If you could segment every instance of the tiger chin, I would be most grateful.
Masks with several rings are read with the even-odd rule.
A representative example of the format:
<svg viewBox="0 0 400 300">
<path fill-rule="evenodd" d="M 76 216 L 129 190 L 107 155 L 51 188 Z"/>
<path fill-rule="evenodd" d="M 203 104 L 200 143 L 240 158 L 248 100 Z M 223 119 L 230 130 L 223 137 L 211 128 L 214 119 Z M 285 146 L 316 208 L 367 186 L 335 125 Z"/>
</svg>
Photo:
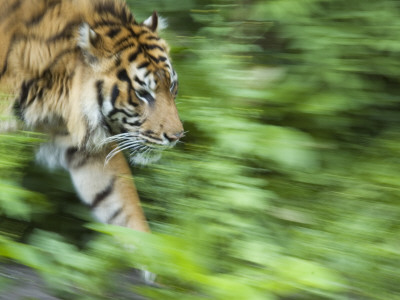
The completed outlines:
<svg viewBox="0 0 400 300">
<path fill-rule="evenodd" d="M 50 167 L 61 166 L 68 170 L 77 192 L 84 203 L 90 206 L 95 217 L 102 222 L 126 227 L 147 232 L 151 231 L 141 208 L 139 199 L 133 182 L 129 165 L 122 152 L 127 152 L 130 163 L 145 164 L 158 160 L 163 149 L 173 147 L 185 133 L 174 101 L 178 91 L 178 77 L 171 63 L 168 44 L 157 35 L 162 23 L 156 13 L 141 23 L 137 22 L 124 1 L 115 0 L 0 0 L 0 88 L 8 94 L 7 107 L 2 109 L 2 115 L 9 115 L 10 122 L 0 128 L 9 128 L 15 118 L 25 128 L 46 133 L 50 140 L 41 146 L 38 152 L 39 159 Z"/>
</svg>

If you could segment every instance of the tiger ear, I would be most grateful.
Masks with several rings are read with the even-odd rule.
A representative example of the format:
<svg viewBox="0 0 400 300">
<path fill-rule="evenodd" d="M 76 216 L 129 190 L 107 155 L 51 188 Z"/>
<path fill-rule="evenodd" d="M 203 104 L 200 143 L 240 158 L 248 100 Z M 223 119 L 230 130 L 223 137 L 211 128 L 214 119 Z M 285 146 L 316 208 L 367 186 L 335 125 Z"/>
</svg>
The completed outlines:
<svg viewBox="0 0 400 300">
<path fill-rule="evenodd" d="M 142 25 L 144 25 L 154 32 L 157 32 L 167 27 L 167 23 L 165 19 L 161 17 L 160 18 L 155 10 L 152 15 L 143 22 L 142 21 Z"/>
<path fill-rule="evenodd" d="M 83 53 L 89 64 L 92 64 L 98 61 L 98 46 L 101 39 L 101 38 L 94 30 L 90 28 L 89 24 L 85 23 L 84 23 L 80 25 L 78 33 L 78 46 L 82 49 Z"/>
</svg>

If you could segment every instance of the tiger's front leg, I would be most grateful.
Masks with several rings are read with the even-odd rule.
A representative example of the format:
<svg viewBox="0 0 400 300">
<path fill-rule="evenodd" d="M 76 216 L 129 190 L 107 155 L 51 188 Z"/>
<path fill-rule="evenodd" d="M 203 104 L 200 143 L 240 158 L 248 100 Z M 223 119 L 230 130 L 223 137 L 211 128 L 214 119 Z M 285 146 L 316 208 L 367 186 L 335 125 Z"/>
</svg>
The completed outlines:
<svg viewBox="0 0 400 300">
<path fill-rule="evenodd" d="M 90 206 L 96 218 L 102 222 L 126 227 L 145 232 L 150 232 L 149 227 L 146 221 L 133 180 L 129 166 L 123 154 L 119 153 L 105 164 L 107 151 L 95 152 L 78 149 L 71 140 L 70 135 L 61 135 L 57 134 L 52 140 L 47 143 L 42 144 L 37 154 L 37 160 L 51 168 L 55 168 L 61 166 L 68 170 L 70 174 L 75 187 L 82 201 Z"/>
<path fill-rule="evenodd" d="M 123 154 L 119 153 L 112 158 L 106 165 L 104 153 L 91 154 L 71 146 L 65 150 L 65 160 L 66 166 L 70 173 L 72 180 L 77 191 L 83 201 L 90 206 L 96 218 L 105 223 L 123 226 L 137 230 L 146 232 L 150 231 L 144 215 L 136 189 L 133 180 L 130 169 Z"/>
<path fill-rule="evenodd" d="M 51 168 L 56 167 L 60 165 L 69 170 L 72 180 L 81 199 L 92 208 L 94 214 L 98 220 L 102 222 L 126 227 L 145 232 L 151 232 L 145 218 L 133 180 L 129 166 L 123 154 L 119 152 L 105 165 L 105 160 L 107 152 L 93 153 L 86 151 L 74 147 L 69 135 L 56 135 L 53 140 L 46 144 L 42 144 L 37 154 L 37 159 Z M 144 281 L 148 284 L 153 284 L 156 276 L 152 273 L 146 270 L 142 270 L 141 275 Z"/>
</svg>

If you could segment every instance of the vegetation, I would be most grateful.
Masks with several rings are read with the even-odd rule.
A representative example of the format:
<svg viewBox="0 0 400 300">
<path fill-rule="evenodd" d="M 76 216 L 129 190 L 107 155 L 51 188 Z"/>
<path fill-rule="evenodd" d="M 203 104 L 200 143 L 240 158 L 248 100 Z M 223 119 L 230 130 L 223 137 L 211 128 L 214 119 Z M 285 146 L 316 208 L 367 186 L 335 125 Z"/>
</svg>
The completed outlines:
<svg viewBox="0 0 400 300">
<path fill-rule="evenodd" d="M 400 2 L 392 0 L 371 1 L 341 0 L 254 0 L 242 1 L 220 0 L 152 0 L 147 2 L 129 1 L 137 18 L 143 20 L 155 9 L 167 18 L 170 26 L 163 34 L 172 47 L 171 52 L 180 80 L 178 108 L 188 134 L 183 143 L 165 154 L 159 164 L 143 168 L 134 168 L 135 178 L 153 234 L 146 235 L 124 229 L 95 223 L 87 210 L 75 197 L 67 174 L 59 171 L 48 174 L 33 163 L 31 150 L 43 137 L 24 132 L 17 135 L 0 136 L 0 256 L 34 268 L 61 299 L 105 299 L 120 287 L 112 275 L 132 267 L 145 268 L 157 274 L 162 288 L 131 286 L 135 291 L 154 299 L 400 299 L 399 233 L 400 229 L 400 176 L 397 165 L 400 159 L 400 43 L 398 37 Z M 2 278 L 0 288 L 7 290 L 13 282 Z"/>
</svg>

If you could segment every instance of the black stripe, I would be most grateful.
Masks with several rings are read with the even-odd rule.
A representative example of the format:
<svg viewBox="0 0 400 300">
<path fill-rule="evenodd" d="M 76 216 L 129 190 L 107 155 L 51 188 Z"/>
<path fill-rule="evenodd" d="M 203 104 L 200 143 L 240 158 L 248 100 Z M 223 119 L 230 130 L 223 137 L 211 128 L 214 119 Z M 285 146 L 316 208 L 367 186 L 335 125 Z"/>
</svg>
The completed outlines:
<svg viewBox="0 0 400 300">
<path fill-rule="evenodd" d="M 92 209 L 96 208 L 99 204 L 107 198 L 112 192 L 114 187 L 115 179 L 116 178 L 113 178 L 108 186 L 102 191 L 97 194 L 96 195 L 93 200 L 92 204 L 90 205 Z"/>
<path fill-rule="evenodd" d="M 111 1 L 109 2 L 101 2 L 96 4 L 95 6 L 95 10 L 100 14 L 105 14 L 110 15 L 110 14 L 120 21 L 124 24 L 126 24 L 133 23 L 134 19 L 133 16 L 129 10 L 124 4 L 124 6 L 120 5 L 117 8 L 117 2 Z"/>
<path fill-rule="evenodd" d="M 78 147 L 70 147 L 66 150 L 65 154 L 65 158 L 67 163 L 68 168 L 74 168 L 74 169 L 83 167 L 87 162 L 89 158 L 89 156 L 83 151 L 79 151 Z"/>
<path fill-rule="evenodd" d="M 34 100 L 38 99 L 40 100 L 43 95 L 43 91 L 44 92 L 42 88 L 41 88 L 38 90 L 35 89 L 32 94 L 31 98 L 29 98 L 29 99 L 26 103 L 26 108 L 30 106 L 30 105 L 34 103 Z"/>
<path fill-rule="evenodd" d="M 137 59 L 137 57 L 141 52 L 142 54 L 142 49 L 140 46 L 137 51 L 131 54 L 130 55 L 128 59 L 130 63 L 131 62 L 132 62 Z"/>
<path fill-rule="evenodd" d="M 36 80 L 32 79 L 26 82 L 25 80 L 22 84 L 20 90 L 20 95 L 18 100 L 20 108 L 21 107 L 22 107 L 26 104 L 29 93 L 31 88 L 35 81 Z"/>
<path fill-rule="evenodd" d="M 104 81 L 100 80 L 95 82 L 97 83 L 96 84 L 97 100 L 100 108 L 102 108 L 103 102 L 104 102 L 104 98 L 102 92 L 104 84 Z"/>
<path fill-rule="evenodd" d="M 26 22 L 26 26 L 29 27 L 34 25 L 40 22 L 46 13 L 46 10 L 43 11 L 39 14 L 38 15 L 33 17 L 33 18 Z"/>
<path fill-rule="evenodd" d="M 53 68 L 59 61 L 60 60 L 66 55 L 79 51 L 79 49 L 77 48 L 70 48 L 72 49 L 68 49 L 64 50 L 57 54 L 57 55 L 47 67 L 44 72 L 47 72 Z"/>
<path fill-rule="evenodd" d="M 147 56 L 151 59 L 157 63 L 159 63 L 161 60 L 161 62 L 165 62 L 167 59 L 166 57 L 162 56 L 160 56 L 157 58 L 154 56 L 148 53 L 147 52 Z"/>
<path fill-rule="evenodd" d="M 0 78 L 7 72 L 8 66 L 8 59 L 12 50 L 15 46 L 15 44 L 16 44 L 20 42 L 26 42 L 28 37 L 22 34 L 14 34 L 11 39 L 9 44 L 6 56 L 4 60 L 4 64 L 3 68 L 0 73 Z M 31 40 L 42 40 L 38 36 L 30 35 L 29 38 Z M 60 57 L 56 57 L 56 61 L 58 58 Z M 52 66 L 51 64 L 49 68 Z"/>
<path fill-rule="evenodd" d="M 21 6 L 22 2 L 21 0 L 17 0 L 4 11 L 0 14 L 0 23 L 5 20 L 6 20 L 6 18 L 12 14 Z"/>
<path fill-rule="evenodd" d="M 137 121 L 133 123 L 127 122 L 122 122 L 125 124 L 136 127 L 140 127 L 143 123 L 139 121 Z"/>
<path fill-rule="evenodd" d="M 107 20 L 101 20 L 99 21 L 94 23 L 92 28 L 95 29 L 96 29 L 100 27 L 107 26 L 113 27 L 112 26 L 116 27 L 117 26 L 121 26 L 121 23 L 119 23 Z"/>
<path fill-rule="evenodd" d="M 154 56 L 148 53 L 147 52 L 147 56 L 152 60 L 157 63 L 159 62 L 159 59 L 158 59 Z"/>
<path fill-rule="evenodd" d="M 82 21 L 80 20 L 75 20 L 66 24 L 66 26 L 58 33 L 54 35 L 46 40 L 46 43 L 51 43 L 56 42 L 61 39 L 70 39 L 74 37 L 74 32 L 78 26 L 82 24 Z"/>
<path fill-rule="evenodd" d="M 148 30 L 145 29 L 141 30 L 138 34 L 138 36 L 145 34 L 149 34 L 151 32 Z"/>
<path fill-rule="evenodd" d="M 65 157 L 68 165 L 70 165 L 72 162 L 74 155 L 77 153 L 78 149 L 77 147 L 70 147 L 66 150 L 65 154 Z"/>
<path fill-rule="evenodd" d="M 113 134 L 113 131 L 110 125 L 106 122 L 104 118 L 103 118 L 102 122 L 103 128 L 104 128 L 109 132 L 107 133 Z"/>
<path fill-rule="evenodd" d="M 161 46 L 152 44 L 153 45 L 144 45 L 143 47 L 148 50 L 158 49 L 162 51 L 164 51 L 164 50 Z"/>
<path fill-rule="evenodd" d="M 117 48 L 123 44 L 128 42 L 128 41 L 132 39 L 132 37 L 130 36 L 126 36 L 128 37 L 125 37 L 121 39 L 120 40 L 115 42 L 114 47 L 115 48 Z M 132 42 L 128 43 L 131 44 L 134 46 L 134 43 Z M 120 51 L 115 51 L 118 52 Z"/>
<path fill-rule="evenodd" d="M 15 44 L 19 43 L 20 42 L 26 42 L 27 38 L 27 36 L 23 34 L 14 33 L 12 36 L 9 43 L 7 53 L 4 60 L 4 64 L 3 68 L 0 73 L 0 78 L 7 72 L 8 66 L 8 59 L 12 50 L 15 46 Z M 31 40 L 35 40 L 40 39 L 39 37 L 32 35 L 30 35 L 29 38 Z"/>
<path fill-rule="evenodd" d="M 18 100 L 20 109 L 24 109 L 32 104 L 36 100 L 42 100 L 46 89 L 51 89 L 53 83 L 52 78 L 50 72 L 46 71 L 40 76 L 42 77 L 31 79 L 28 81 L 24 81 L 21 86 Z M 43 83 L 38 87 L 38 82 Z M 27 97 L 31 94 L 30 98 Z"/>
<path fill-rule="evenodd" d="M 149 138 L 157 141 L 162 141 L 162 139 L 149 135 L 145 135 Z"/>
<path fill-rule="evenodd" d="M 149 66 L 150 64 L 150 62 L 145 62 L 141 64 L 136 68 L 138 69 L 145 68 Z"/>
<path fill-rule="evenodd" d="M 51 74 L 47 71 L 45 71 L 40 78 L 36 78 L 34 86 L 31 88 L 32 92 L 31 93 L 32 95 L 26 103 L 26 107 L 27 107 L 33 104 L 35 100 L 40 100 L 44 99 L 42 98 L 46 88 L 51 89 L 53 82 L 51 76 Z M 41 80 L 42 84 L 39 87 L 37 83 Z"/>
<path fill-rule="evenodd" d="M 111 101 L 114 108 L 115 106 L 116 100 L 118 97 L 120 93 L 120 91 L 117 85 L 115 84 L 113 87 L 111 95 Z"/>
<path fill-rule="evenodd" d="M 47 13 L 55 7 L 60 4 L 60 2 L 59 0 L 56 0 L 52 1 L 46 1 L 51 3 L 46 3 L 46 5 L 45 9 L 35 16 L 26 22 L 25 23 L 27 27 L 33 26 L 39 23 L 44 17 Z"/>
<path fill-rule="evenodd" d="M 131 84 L 131 80 L 127 73 L 128 72 L 124 69 L 123 69 L 119 71 L 117 75 L 118 79 L 122 81 L 125 81 Z"/>
<path fill-rule="evenodd" d="M 136 82 L 142 86 L 145 86 L 146 85 L 144 81 L 141 81 L 136 75 L 134 79 L 135 81 Z"/>
<path fill-rule="evenodd" d="M 150 136 L 154 134 L 154 131 L 150 130 L 146 130 L 144 133 L 145 135 Z"/>
<path fill-rule="evenodd" d="M 110 223 L 115 219 L 123 212 L 123 208 L 120 208 L 116 210 L 113 214 L 107 221 L 106 223 Z"/>
<path fill-rule="evenodd" d="M 126 115 L 131 118 L 138 117 L 139 115 L 139 114 L 135 112 L 131 113 L 126 111 L 127 110 L 122 110 L 122 112 Z"/>
<path fill-rule="evenodd" d="M 138 103 L 133 102 L 131 94 L 131 91 L 128 90 L 128 103 L 134 107 L 137 107 L 138 105 Z"/>
<path fill-rule="evenodd" d="M 136 47 L 137 46 L 133 43 L 128 43 L 115 50 L 115 53 L 119 53 L 127 49 Z"/>
<path fill-rule="evenodd" d="M 120 33 L 121 29 L 122 28 L 114 28 L 110 29 L 106 35 L 111 38 L 113 38 Z"/>
<path fill-rule="evenodd" d="M 13 112 L 16 117 L 20 120 L 22 121 L 24 120 L 23 111 L 23 110 L 20 105 L 18 101 L 15 101 L 13 107 Z"/>
<path fill-rule="evenodd" d="M 134 37 L 138 37 L 138 36 L 134 31 L 132 28 L 127 28 L 131 34 L 133 38 Z M 133 23 L 137 24 L 136 21 Z"/>
<path fill-rule="evenodd" d="M 155 36 L 149 36 L 145 38 L 148 40 L 158 40 L 156 41 L 160 40 L 160 38 Z"/>
<path fill-rule="evenodd" d="M 115 114 L 120 113 L 121 113 L 127 116 L 128 117 L 132 118 L 140 116 L 136 113 L 132 113 L 125 111 L 127 110 L 115 108 L 110 112 L 109 112 L 107 116 L 110 118 L 112 118 Z"/>
<path fill-rule="evenodd" d="M 143 101 L 142 99 L 144 98 L 148 103 L 150 105 L 154 105 L 155 101 L 154 97 L 148 92 L 145 90 L 138 90 L 140 91 L 136 91 L 136 95 L 139 99 Z"/>
</svg>

